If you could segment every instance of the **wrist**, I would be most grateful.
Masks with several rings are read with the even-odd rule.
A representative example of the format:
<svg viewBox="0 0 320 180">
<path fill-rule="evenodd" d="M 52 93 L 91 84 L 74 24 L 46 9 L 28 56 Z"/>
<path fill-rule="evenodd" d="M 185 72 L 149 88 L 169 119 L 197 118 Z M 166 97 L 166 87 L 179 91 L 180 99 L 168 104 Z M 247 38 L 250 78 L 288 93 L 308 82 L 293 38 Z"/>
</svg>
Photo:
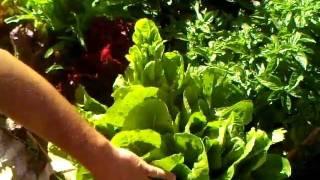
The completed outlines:
<svg viewBox="0 0 320 180">
<path fill-rule="evenodd" d="M 120 161 L 120 155 L 118 149 L 114 147 L 108 142 L 106 142 L 105 145 L 98 150 L 94 152 L 92 159 L 91 164 L 88 165 L 88 169 L 97 180 L 102 179 L 107 179 L 104 177 L 108 177 L 108 179 L 112 179 L 112 176 L 119 167 L 118 165 Z"/>
</svg>

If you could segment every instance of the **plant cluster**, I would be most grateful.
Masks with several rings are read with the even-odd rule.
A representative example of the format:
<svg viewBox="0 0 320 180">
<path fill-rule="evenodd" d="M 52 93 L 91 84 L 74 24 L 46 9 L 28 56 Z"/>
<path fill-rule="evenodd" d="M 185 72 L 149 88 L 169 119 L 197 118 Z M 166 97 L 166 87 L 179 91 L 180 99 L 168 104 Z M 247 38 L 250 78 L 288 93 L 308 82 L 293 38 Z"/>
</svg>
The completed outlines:
<svg viewBox="0 0 320 180">
<path fill-rule="evenodd" d="M 320 29 L 320 0 L 223 0 L 219 1 L 201 0 L 103 0 L 4 0 L 0 6 L 0 21 L 19 26 L 11 32 L 11 40 L 16 55 L 34 54 L 41 55 L 34 60 L 46 70 L 35 68 L 43 74 L 71 101 L 77 103 L 78 110 L 88 122 L 108 138 L 114 145 L 131 150 L 149 163 L 175 173 L 179 179 L 287 179 L 291 173 L 291 168 L 286 156 L 291 149 L 295 150 L 305 143 L 306 136 L 320 124 L 320 93 L 319 89 L 320 79 L 319 47 Z M 93 177 L 79 164 L 77 179 L 89 179 Z M 319 156 L 320 147 L 314 147 L 307 157 Z M 51 151 L 63 155 L 53 145 Z M 291 166 L 295 169 L 296 162 L 291 161 Z M 18 57 L 24 61 L 31 57 Z M 312 143 L 319 133 L 313 136 Z"/>
<path fill-rule="evenodd" d="M 185 35 L 188 46 L 187 56 L 191 64 L 201 64 L 224 69 L 226 77 L 242 91 L 242 96 L 253 100 L 256 110 L 257 125 L 266 130 L 271 130 L 276 127 L 281 126 L 290 129 L 289 134 L 295 145 L 300 144 L 312 127 L 319 125 L 319 109 L 317 105 L 320 101 L 318 86 L 320 78 L 319 73 L 319 64 L 317 60 L 319 44 L 318 38 L 319 34 L 319 12 L 320 6 L 318 1 L 272 1 L 267 0 L 255 3 L 256 7 L 253 13 L 249 15 L 240 11 L 238 17 L 229 17 L 219 11 L 210 11 L 206 9 L 201 10 L 200 3 L 196 4 L 194 8 L 197 15 L 196 19 L 188 22 Z"/>
<path fill-rule="evenodd" d="M 245 127 L 252 121 L 253 105 L 249 100 L 238 101 L 238 98 L 230 98 L 239 94 L 239 89 L 230 83 L 224 76 L 224 72 L 219 69 L 208 66 L 194 66 L 185 62 L 179 52 L 165 52 L 164 42 L 156 26 L 151 20 L 142 19 L 136 22 L 133 38 L 134 44 L 130 49 L 127 58 L 130 63 L 124 75 L 120 75 L 115 82 L 113 96 L 115 100 L 114 104 L 107 108 L 88 96 L 82 88 L 78 89 L 77 96 L 80 110 L 87 119 L 116 146 L 131 150 L 148 162 L 176 174 L 178 179 L 284 179 L 291 175 L 290 163 L 280 155 L 268 153 L 270 146 L 283 140 L 283 131 L 277 130 L 270 134 L 254 127 L 247 131 Z M 80 169 L 78 176 L 83 176 L 87 173 Z M 224 107 L 230 103 L 234 105 Z M 229 98 L 229 102 L 223 102 Z"/>
</svg>

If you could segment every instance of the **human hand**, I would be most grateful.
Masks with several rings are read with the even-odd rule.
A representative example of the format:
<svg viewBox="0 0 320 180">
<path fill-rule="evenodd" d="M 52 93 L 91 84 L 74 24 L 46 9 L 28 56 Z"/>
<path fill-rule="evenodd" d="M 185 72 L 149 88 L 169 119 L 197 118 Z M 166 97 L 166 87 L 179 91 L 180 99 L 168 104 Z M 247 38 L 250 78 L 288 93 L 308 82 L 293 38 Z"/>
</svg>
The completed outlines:
<svg viewBox="0 0 320 180">
<path fill-rule="evenodd" d="M 71 104 L 66 100 L 42 77 L 30 68 L 17 59 L 8 52 L 0 49 L 0 109 L 7 115 L 40 136 L 54 143 L 70 154 L 89 170 L 97 180 L 142 180 L 155 179 L 174 180 L 175 176 L 160 169 L 149 165 L 133 153 L 125 150 L 116 148 L 100 133 L 86 123 Z"/>
<path fill-rule="evenodd" d="M 112 170 L 111 173 L 102 175 L 101 177 L 96 176 L 96 180 L 104 180 L 108 179 L 113 180 L 150 180 L 154 179 L 161 180 L 176 180 L 175 176 L 171 173 L 166 172 L 163 170 L 159 168 L 152 166 L 148 164 L 139 157 L 133 153 L 127 150 L 119 148 L 117 152 L 118 152 L 114 161 L 115 162 L 110 162 L 109 166 Z"/>
</svg>

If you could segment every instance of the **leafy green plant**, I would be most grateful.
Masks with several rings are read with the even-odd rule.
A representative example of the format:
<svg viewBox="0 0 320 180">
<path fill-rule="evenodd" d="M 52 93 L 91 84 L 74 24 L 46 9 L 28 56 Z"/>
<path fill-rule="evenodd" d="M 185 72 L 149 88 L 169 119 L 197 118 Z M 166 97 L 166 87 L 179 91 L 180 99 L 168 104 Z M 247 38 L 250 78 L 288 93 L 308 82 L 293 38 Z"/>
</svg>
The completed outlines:
<svg viewBox="0 0 320 180">
<path fill-rule="evenodd" d="M 288 160 L 275 152 L 285 154 L 292 148 L 299 146 L 309 132 L 320 124 L 320 93 L 319 89 L 320 77 L 319 49 L 320 22 L 319 17 L 320 3 L 316 0 L 266 0 L 262 1 L 230 0 L 215 2 L 207 0 L 154 0 L 146 1 L 120 0 L 87 0 L 83 1 L 43 0 L 7 0 L 0 3 L 13 8 L 5 22 L 12 23 L 33 22 L 34 26 L 46 34 L 55 35 L 60 42 L 48 50 L 44 57 L 48 58 L 55 53 L 54 49 L 67 49 L 65 44 L 80 45 L 85 49 L 89 43 L 85 41 L 84 36 L 92 18 L 103 16 L 113 20 L 119 17 L 135 21 L 141 17 L 151 18 L 155 23 L 147 19 L 137 20 L 133 37 L 133 45 L 126 56 L 130 64 L 125 73 L 118 76 L 113 88 L 114 105 L 108 107 L 90 97 L 83 87 L 79 87 L 76 93 L 78 109 L 85 119 L 107 137 L 117 146 L 131 150 L 152 164 L 174 173 L 181 179 L 284 179 L 290 176 L 290 166 Z M 108 40 L 90 56 L 86 56 L 89 61 L 95 58 L 98 62 L 100 54 L 105 64 L 112 56 Z M 92 178 L 88 171 L 79 165 L 77 179 Z M 55 63 L 47 72 L 61 72 L 65 68 Z M 75 71 L 70 76 L 73 82 L 79 79 L 79 72 Z M 231 5 L 233 9 L 228 11 L 227 7 L 221 8 L 221 4 Z M 117 41 L 119 37 L 113 36 L 113 41 Z M 97 26 L 92 32 L 98 29 L 105 29 Z M 107 31 L 100 34 L 112 34 Z M 128 51 L 124 48 L 122 55 Z M 131 41 L 125 45 L 130 46 Z M 104 27 L 109 27 L 108 22 Z"/>
<path fill-rule="evenodd" d="M 74 1 L 66 0 L 7 0 L 2 4 L 6 4 L 10 7 L 16 7 L 19 11 L 4 20 L 7 23 L 15 23 L 32 22 L 36 28 L 41 30 L 45 34 L 49 31 L 54 33 L 64 40 L 73 41 L 78 41 L 85 48 L 84 34 L 90 24 L 91 20 L 95 17 L 105 16 L 111 19 L 118 18 L 120 17 L 126 19 L 134 20 L 140 17 L 148 16 L 149 17 L 154 17 L 159 16 L 162 6 L 170 6 L 177 3 L 176 1 L 158 0 L 149 1 L 141 0 L 137 1 L 123 0 L 116 1 L 112 0 L 100 1 L 102 0 L 87 0 L 83 1 L 79 0 Z"/>
<path fill-rule="evenodd" d="M 115 146 L 128 149 L 136 153 L 149 163 L 175 173 L 179 179 L 229 179 L 268 178 L 284 179 L 291 175 L 290 163 L 279 155 L 268 153 L 270 146 L 282 140 L 279 136 L 284 131 L 276 131 L 277 137 L 273 138 L 265 132 L 256 128 L 246 131 L 246 126 L 252 121 L 253 105 L 251 101 L 239 101 L 239 89 L 231 84 L 228 79 L 221 75 L 221 69 L 204 66 L 192 67 L 183 61 L 182 56 L 177 52 L 164 52 L 164 43 L 155 24 L 150 19 L 140 19 L 136 24 L 133 39 L 135 45 L 131 47 L 127 57 L 130 62 L 129 67 L 124 75 L 120 75 L 114 85 L 114 91 L 113 96 L 116 102 L 104 112 L 99 112 L 99 118 L 90 121 L 99 131 L 108 137 Z M 98 105 L 96 101 L 90 99 L 83 89 L 79 89 L 79 97 L 83 97 L 80 102 L 80 108 L 86 112 L 95 111 L 89 107 Z M 89 175 L 85 171 L 80 169 L 77 176 Z M 271 169 L 266 169 L 274 164 L 278 165 Z M 271 170 L 267 177 L 263 172 Z M 223 102 L 225 98 L 228 102 Z"/>
<path fill-rule="evenodd" d="M 250 15 L 240 12 L 237 17 L 226 18 L 214 11 L 202 11 L 198 4 L 194 7 L 196 14 L 196 19 L 188 23 L 186 36 L 188 47 L 187 57 L 194 66 L 204 65 L 226 69 L 225 77 L 230 79 L 230 83 L 241 89 L 240 97 L 252 99 L 256 107 L 255 116 L 255 121 L 262 129 L 271 130 L 280 125 L 289 129 L 290 138 L 295 144 L 299 144 L 311 127 L 319 125 L 319 112 L 316 106 L 320 99 L 317 85 L 319 81 L 319 64 L 316 59 L 318 55 L 318 38 L 319 32 L 317 28 L 319 23 L 317 19 L 320 6 L 317 1 L 266 1 L 255 3 L 255 11 Z M 301 117 L 308 117 L 307 120 Z M 310 112 L 311 108 L 315 111 Z"/>
<path fill-rule="evenodd" d="M 94 17 L 103 16 L 107 16 L 111 18 L 120 17 L 130 17 L 131 15 L 126 7 L 132 6 L 143 1 L 111 1 L 85 0 L 86 1 L 44 0 L 17 0 L 12 2 L 14 2 L 14 6 L 17 6 L 20 12 L 10 17 L 5 20 L 6 23 L 11 23 L 32 22 L 36 28 L 41 30 L 41 32 L 45 34 L 49 31 L 59 35 L 62 40 L 73 41 L 78 41 L 85 48 L 84 32 L 88 29 L 89 24 Z"/>
</svg>

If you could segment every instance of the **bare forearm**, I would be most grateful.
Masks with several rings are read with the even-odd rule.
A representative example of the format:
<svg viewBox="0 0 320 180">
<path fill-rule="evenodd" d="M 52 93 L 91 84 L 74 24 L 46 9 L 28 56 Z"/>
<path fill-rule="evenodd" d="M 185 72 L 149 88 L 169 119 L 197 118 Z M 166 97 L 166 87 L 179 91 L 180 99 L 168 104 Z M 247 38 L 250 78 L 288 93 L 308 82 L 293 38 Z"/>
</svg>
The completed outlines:
<svg viewBox="0 0 320 180">
<path fill-rule="evenodd" d="M 58 145 L 72 155 L 93 172 L 94 171 L 93 166 L 98 166 L 99 158 L 99 152 L 105 152 L 104 159 L 113 157 L 114 150 L 106 139 L 89 126 L 81 118 L 75 110 L 73 106 L 66 101 L 48 82 L 30 68 L 20 62 L 8 53 L 4 51 L 0 50 L 0 110 L 10 117 L 14 119 L 35 133 Z"/>
</svg>

